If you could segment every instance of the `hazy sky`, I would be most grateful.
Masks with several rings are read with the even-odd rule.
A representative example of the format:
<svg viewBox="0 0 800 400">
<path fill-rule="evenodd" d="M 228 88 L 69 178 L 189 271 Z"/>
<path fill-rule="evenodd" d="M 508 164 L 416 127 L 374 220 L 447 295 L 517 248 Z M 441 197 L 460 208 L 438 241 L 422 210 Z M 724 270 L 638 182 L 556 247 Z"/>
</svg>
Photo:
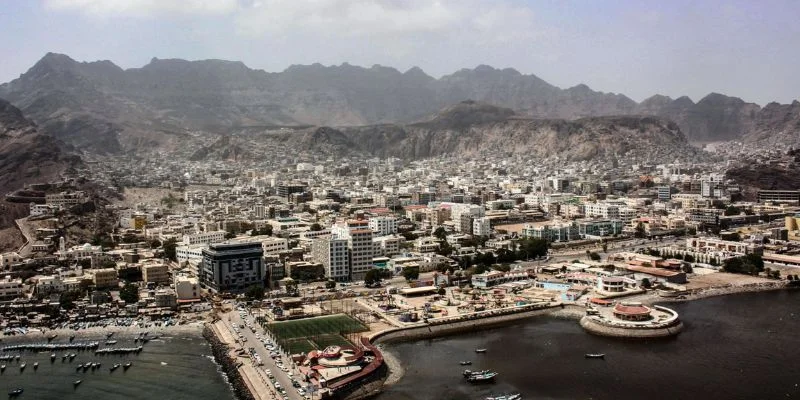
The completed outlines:
<svg viewBox="0 0 800 400">
<path fill-rule="evenodd" d="M 584 82 L 595 90 L 623 93 L 638 101 L 657 93 L 672 96 L 689 95 L 695 102 L 712 91 L 733 95 L 764 105 L 770 101 L 789 102 L 800 97 L 800 80 L 797 73 L 800 62 L 800 0 L 714 1 L 710 0 L 626 1 L 596 0 L 568 1 L 459 0 L 449 1 L 373 0 L 0 0 L 0 82 L 10 81 L 29 68 L 48 51 L 64 53 L 80 61 L 108 59 L 125 68 L 143 66 L 153 57 L 197 59 L 213 58 L 240 60 L 252 68 L 279 71 L 292 64 L 340 64 L 344 62 L 365 66 L 380 64 L 404 70 L 417 65 L 434 77 L 482 64 L 514 68 L 565 88 Z"/>
</svg>

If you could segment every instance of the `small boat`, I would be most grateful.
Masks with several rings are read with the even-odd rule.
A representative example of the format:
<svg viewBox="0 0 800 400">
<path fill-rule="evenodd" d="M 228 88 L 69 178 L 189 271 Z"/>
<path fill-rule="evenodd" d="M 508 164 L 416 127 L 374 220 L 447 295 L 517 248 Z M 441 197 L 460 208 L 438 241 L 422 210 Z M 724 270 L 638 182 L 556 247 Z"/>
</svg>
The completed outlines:
<svg viewBox="0 0 800 400">
<path fill-rule="evenodd" d="M 51 335 L 47 337 L 47 341 L 50 342 L 58 336 L 54 334 L 52 335 Z"/>
<path fill-rule="evenodd" d="M 168 364 L 167 362 L 163 362 L 163 361 L 159 363 L 163 366 L 167 366 Z"/>
<path fill-rule="evenodd" d="M 39 363 L 38 362 L 34 362 L 33 366 L 34 370 L 38 369 L 39 365 Z"/>
<path fill-rule="evenodd" d="M 14 357 L 16 361 L 20 360 L 20 355 L 15 355 Z"/>
<path fill-rule="evenodd" d="M 122 365 L 118 363 L 115 364 L 111 367 L 109 368 L 110 372 L 112 372 L 119 368 Z"/>
<path fill-rule="evenodd" d="M 494 372 L 487 372 L 485 373 L 471 375 L 467 377 L 467 382 L 472 383 L 486 383 L 493 382 L 498 373 Z"/>
<path fill-rule="evenodd" d="M 69 356 L 70 360 L 74 359 L 76 356 L 76 354 L 74 353 L 73 353 L 69 354 Z"/>
<path fill-rule="evenodd" d="M 62 357 L 62 362 L 66 360 L 69 356 L 68 354 L 64 354 Z"/>
<path fill-rule="evenodd" d="M 113 345 L 117 344 L 117 341 L 115 340 L 110 340 L 105 342 L 106 345 Z"/>
<path fill-rule="evenodd" d="M 471 361 L 462 361 L 461 360 L 460 365 L 464 366 L 469 365 L 473 364 L 472 363 Z"/>
<path fill-rule="evenodd" d="M 23 371 L 24 371 L 24 368 L 25 370 L 27 364 L 23 362 L 20 366 L 20 370 Z"/>
<path fill-rule="evenodd" d="M 505 395 L 497 396 L 491 396 L 486 398 L 485 400 L 521 400 L 522 396 L 518 393 L 516 394 Z"/>
<path fill-rule="evenodd" d="M 24 390 L 21 388 L 17 388 L 8 392 L 9 397 L 16 397 L 22 394 Z"/>
<path fill-rule="evenodd" d="M 475 349 L 475 352 L 478 353 L 486 353 L 487 349 L 485 348 L 478 348 L 480 349 Z"/>
<path fill-rule="evenodd" d="M 56 358 L 57 357 L 55 353 L 51 353 L 50 356 L 51 363 L 52 362 L 54 362 Z"/>
<path fill-rule="evenodd" d="M 75 381 L 74 380 L 73 385 L 76 387 L 82 383 L 82 380 L 81 381 L 80 379 Z"/>
<path fill-rule="evenodd" d="M 464 370 L 462 373 L 463 376 L 466 377 L 488 373 L 489 373 L 493 371 L 487 370 L 478 371 Z"/>
<path fill-rule="evenodd" d="M 605 354 L 603 353 L 587 353 L 586 355 L 585 353 L 585 358 L 590 359 L 604 359 Z"/>
<path fill-rule="evenodd" d="M 130 362 L 123 364 L 123 369 L 125 370 L 129 369 L 132 365 L 132 363 Z"/>
<path fill-rule="evenodd" d="M 1 365 L 0 366 L 0 373 L 5 371 L 6 367 L 6 366 L 7 365 L 3 364 Z"/>
<path fill-rule="evenodd" d="M 75 337 L 75 335 L 70 335 L 69 340 L 70 342 L 74 341 Z"/>
</svg>

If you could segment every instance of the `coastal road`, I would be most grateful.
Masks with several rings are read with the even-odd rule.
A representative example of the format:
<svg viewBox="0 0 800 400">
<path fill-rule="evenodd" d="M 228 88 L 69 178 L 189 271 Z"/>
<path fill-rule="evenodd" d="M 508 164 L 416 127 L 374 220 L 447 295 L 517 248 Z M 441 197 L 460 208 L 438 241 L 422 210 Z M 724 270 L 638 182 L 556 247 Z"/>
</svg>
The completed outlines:
<svg viewBox="0 0 800 400">
<path fill-rule="evenodd" d="M 236 310 L 223 315 L 222 318 L 226 325 L 232 330 L 233 326 L 239 327 L 240 324 L 245 326 L 244 330 L 239 328 L 239 332 L 248 340 L 241 345 L 246 349 L 253 347 L 262 360 L 265 366 L 256 368 L 263 372 L 265 368 L 270 370 L 278 383 L 285 389 L 288 398 L 294 400 L 302 400 L 303 398 L 293 386 L 290 378 L 287 373 L 279 369 L 274 361 L 270 356 L 269 352 L 264 345 L 247 326 L 246 322 L 244 322 Z M 287 356 L 281 355 L 280 359 L 282 360 L 283 365 L 289 367 L 292 372 L 294 365 Z M 263 329 L 254 322 L 252 325 L 256 331 L 265 337 L 265 333 Z"/>
</svg>

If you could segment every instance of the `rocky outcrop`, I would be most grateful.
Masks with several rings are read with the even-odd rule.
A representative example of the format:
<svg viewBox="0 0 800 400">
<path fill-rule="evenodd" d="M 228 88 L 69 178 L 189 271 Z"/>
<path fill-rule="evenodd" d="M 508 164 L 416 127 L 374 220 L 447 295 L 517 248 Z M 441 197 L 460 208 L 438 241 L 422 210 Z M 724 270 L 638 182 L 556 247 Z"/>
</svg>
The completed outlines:
<svg viewBox="0 0 800 400">
<path fill-rule="evenodd" d="M 406 125 L 385 124 L 359 127 L 331 128 L 318 128 L 306 131 L 295 146 L 299 148 L 321 151 L 325 150 L 340 154 L 359 152 L 381 157 L 393 156 L 410 159 L 416 159 L 446 154 L 476 155 L 491 152 L 506 154 L 524 154 L 534 159 L 558 158 L 564 160 L 614 159 L 620 157 L 632 159 L 673 161 L 677 159 L 689 160 L 701 154 L 699 150 L 690 146 L 678 126 L 674 123 L 653 117 L 600 117 L 575 120 L 543 120 L 521 117 L 509 109 L 469 101 L 446 109 L 425 122 Z"/>
<path fill-rule="evenodd" d="M 60 143 L 52 137 L 39 132 L 35 124 L 26 118 L 21 111 L 6 101 L 0 99 L 0 196 L 22 187 L 26 183 L 46 182 L 56 177 L 66 169 L 80 164 L 80 159 L 65 153 Z"/>
</svg>

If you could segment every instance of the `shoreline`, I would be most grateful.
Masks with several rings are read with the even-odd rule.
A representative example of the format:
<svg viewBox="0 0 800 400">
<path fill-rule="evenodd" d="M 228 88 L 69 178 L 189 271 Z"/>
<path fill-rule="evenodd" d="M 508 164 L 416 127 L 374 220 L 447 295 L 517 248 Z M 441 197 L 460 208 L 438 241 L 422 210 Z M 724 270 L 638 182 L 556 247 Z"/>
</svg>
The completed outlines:
<svg viewBox="0 0 800 400">
<path fill-rule="evenodd" d="M 428 329 L 429 335 L 403 335 L 399 337 L 384 338 L 386 334 L 399 333 L 409 330 L 422 328 L 429 328 L 429 326 L 419 327 L 393 328 L 378 332 L 372 335 L 370 340 L 377 340 L 375 342 L 383 354 L 388 371 L 387 377 L 384 382 L 384 386 L 391 386 L 398 383 L 405 374 L 405 369 L 399 358 L 386 346 L 377 343 L 386 343 L 421 340 L 456 335 L 474 330 L 488 329 L 514 323 L 525 319 L 543 316 L 553 318 L 574 320 L 580 322 L 585 314 L 585 308 L 577 304 L 566 304 L 560 307 L 556 306 L 540 310 L 544 312 L 526 315 L 530 312 L 522 312 L 506 315 L 502 317 L 514 317 L 499 322 L 490 317 L 469 320 L 474 324 L 467 329 L 445 330 L 433 333 Z M 662 297 L 653 292 L 636 296 L 640 297 L 645 296 L 643 300 L 655 303 L 681 303 L 731 295 L 795 289 L 798 288 L 788 286 L 785 281 L 778 281 L 744 285 L 709 288 L 690 293 L 683 299 Z M 585 330 L 585 334 L 593 334 L 592 332 Z M 459 324 L 453 321 L 452 325 Z"/>
</svg>

